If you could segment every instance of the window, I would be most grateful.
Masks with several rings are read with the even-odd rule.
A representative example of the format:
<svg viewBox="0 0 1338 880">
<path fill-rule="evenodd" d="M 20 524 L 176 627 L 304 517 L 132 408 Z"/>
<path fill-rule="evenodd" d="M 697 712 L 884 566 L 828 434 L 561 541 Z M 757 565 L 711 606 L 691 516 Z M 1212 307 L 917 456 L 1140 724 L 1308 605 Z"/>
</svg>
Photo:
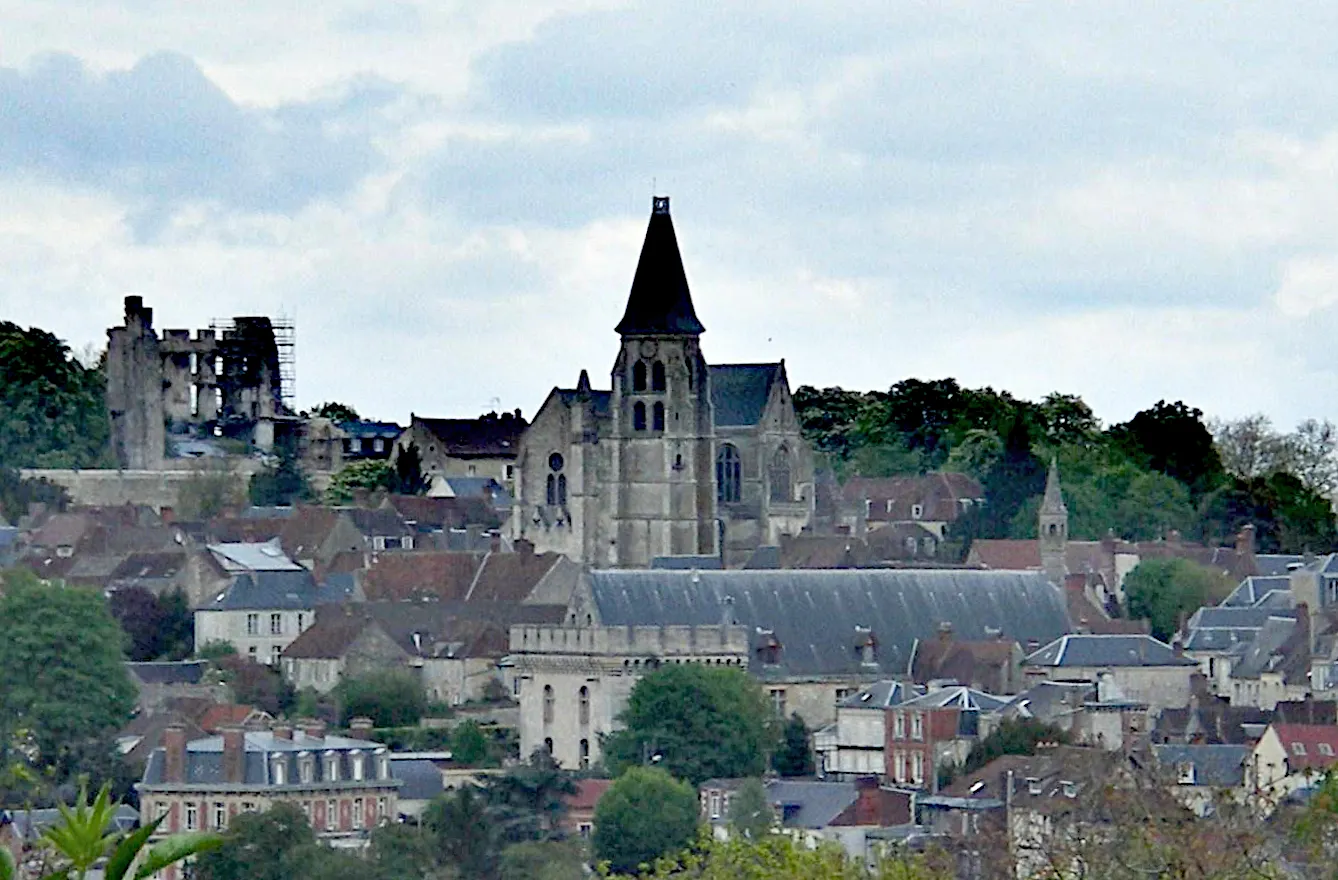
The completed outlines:
<svg viewBox="0 0 1338 880">
<path fill-rule="evenodd" d="M 508 464 L 504 466 L 504 479 L 509 481 L 513 479 L 514 475 L 514 465 Z"/>
<path fill-rule="evenodd" d="M 331 754 L 326 756 L 325 769 L 325 777 L 326 781 L 339 781 L 340 777 L 339 756 L 335 754 Z"/>
<path fill-rule="evenodd" d="M 352 824 L 354 828 L 359 828 L 363 827 L 365 823 L 364 810 L 364 802 L 362 798 L 355 798 L 352 802 Z"/>
<path fill-rule="evenodd" d="M 554 746 L 553 741 L 551 737 L 546 737 L 543 742 L 543 746 L 545 751 L 549 756 L 553 756 Z"/>
<path fill-rule="evenodd" d="M 554 692 L 551 685 L 545 685 L 543 691 L 543 723 L 550 724 L 553 722 L 555 705 L 554 698 Z"/>
<path fill-rule="evenodd" d="M 567 503 L 567 479 L 564 473 L 557 476 L 557 505 L 565 507 Z"/>
<path fill-rule="evenodd" d="M 242 802 L 242 812 L 256 812 L 256 806 L 255 802 L 247 801 Z"/>
<path fill-rule="evenodd" d="M 1306 752 L 1303 744 L 1299 742 L 1293 742 L 1291 745 L 1291 751 L 1293 755 L 1300 756 L 1305 756 Z"/>
<path fill-rule="evenodd" d="M 1066 780 L 1061 780 L 1061 786 L 1064 796 L 1070 798 L 1075 798 L 1077 792 L 1076 783 Z"/>
<path fill-rule="evenodd" d="M 313 806 L 312 802 L 308 800 L 304 800 L 301 804 L 301 808 L 306 819 L 309 825 L 313 823 Z"/>
<path fill-rule="evenodd" d="M 374 452 L 379 453 L 383 452 L 385 449 L 385 442 L 383 438 L 375 438 L 373 441 L 373 448 Z"/>
<path fill-rule="evenodd" d="M 1322 742 L 1317 745 L 1319 753 L 1324 756 L 1329 757 L 1334 756 L 1334 750 L 1330 744 L 1326 742 Z"/>
<path fill-rule="evenodd" d="M 390 778 L 390 763 L 389 756 L 382 750 L 378 750 L 378 768 L 377 773 L 380 780 L 385 780 Z"/>
<path fill-rule="evenodd" d="M 787 447 L 783 445 L 773 453 L 769 475 L 770 489 L 770 499 L 775 502 L 789 502 L 793 500 L 793 492 L 791 478 L 790 453 Z"/>
<path fill-rule="evenodd" d="M 653 419 L 652 428 L 656 431 L 665 431 L 665 408 L 663 403 L 656 401 L 653 406 Z"/>
<path fill-rule="evenodd" d="M 885 512 L 891 514 L 893 511 L 894 502 L 891 498 L 886 501 L 886 510 Z"/>
<path fill-rule="evenodd" d="M 296 616 L 297 628 L 298 634 L 305 630 L 305 612 L 298 612 Z"/>
<path fill-rule="evenodd" d="M 923 725 L 923 715 L 917 712 L 912 715 L 911 720 L 911 733 L 912 739 L 919 740 L 923 740 L 924 736 Z"/>
<path fill-rule="evenodd" d="M 166 801 L 160 801 L 155 803 L 154 808 L 154 815 L 156 819 L 161 819 L 168 815 L 169 805 Z"/>
<path fill-rule="evenodd" d="M 381 821 L 387 818 L 387 799 L 384 797 L 378 797 L 376 804 L 376 820 Z"/>
<path fill-rule="evenodd" d="M 913 504 L 911 507 L 911 513 L 912 519 L 917 520 L 921 519 L 923 515 L 923 506 L 919 504 Z"/>
<path fill-rule="evenodd" d="M 579 705 L 579 722 L 581 726 L 588 726 L 590 718 L 590 694 L 587 686 L 582 686 L 579 691 L 578 695 Z"/>
<path fill-rule="evenodd" d="M 403 549 L 410 550 L 414 549 L 414 536 L 406 536 L 401 539 L 401 546 Z"/>
<path fill-rule="evenodd" d="M 337 810 L 337 802 L 333 799 L 329 799 L 326 803 L 325 826 L 326 830 L 330 831 L 334 830 L 336 826 Z"/>
<path fill-rule="evenodd" d="M 904 783 L 907 778 L 906 772 L 907 768 L 906 752 L 899 750 L 894 753 L 894 770 L 895 780 L 899 783 Z"/>
<path fill-rule="evenodd" d="M 1030 795 L 1037 796 L 1042 793 L 1042 787 L 1040 779 L 1035 777 L 1028 777 L 1026 780 L 1028 788 L 1028 792 Z"/>
<path fill-rule="evenodd" d="M 300 781 L 305 784 L 311 784 L 314 780 L 314 759 L 309 753 L 304 753 L 299 756 L 299 769 Z"/>
<path fill-rule="evenodd" d="M 365 759 L 363 755 L 355 752 L 352 756 L 352 779 L 355 781 L 363 781 L 365 774 Z"/>
<path fill-rule="evenodd" d="M 246 618 L 246 634 L 249 636 L 254 636 L 259 634 L 259 613 L 247 613 Z"/>
<path fill-rule="evenodd" d="M 385 536 L 376 535 L 372 539 L 373 550 L 382 550 L 386 549 L 386 540 Z"/>
<path fill-rule="evenodd" d="M 667 386 L 665 366 L 662 361 L 655 361 L 652 366 L 652 391 L 664 392 Z"/>
<path fill-rule="evenodd" d="M 741 498 L 741 459 L 737 449 L 733 444 L 725 443 L 720 446 L 716 458 L 717 497 L 720 503 L 738 503 Z"/>
<path fill-rule="evenodd" d="M 189 802 L 185 804 L 185 830 L 190 831 L 198 830 L 198 806 L 194 803 Z"/>
<path fill-rule="evenodd" d="M 905 739 L 906 733 L 905 714 L 897 711 L 894 715 L 894 739 Z"/>
<path fill-rule="evenodd" d="M 270 660 L 271 665 L 279 665 L 281 660 L 282 646 L 278 645 L 271 645 Z"/>
<path fill-rule="evenodd" d="M 476 476 L 477 472 L 477 466 L 472 464 L 467 466 L 467 476 Z"/>
<path fill-rule="evenodd" d="M 1181 762 L 1178 766 L 1178 780 L 1179 784 L 1190 785 L 1194 785 L 1196 780 L 1195 768 L 1193 762 Z"/>
<path fill-rule="evenodd" d="M 644 402 L 638 402 L 634 405 L 633 412 L 633 429 L 637 431 L 642 431 L 646 430 L 646 408 Z"/>
<path fill-rule="evenodd" d="M 549 473 L 546 479 L 546 504 L 549 506 L 557 506 L 557 479 L 555 474 Z"/>
<path fill-rule="evenodd" d="M 271 761 L 271 780 L 274 785 L 281 786 L 286 784 L 286 768 L 282 755 L 275 755 Z"/>
<path fill-rule="evenodd" d="M 916 783 L 922 783 L 924 779 L 924 764 L 923 755 L 917 751 L 911 754 L 911 773 L 912 781 Z"/>
<path fill-rule="evenodd" d="M 215 802 L 213 805 L 213 828 L 217 830 L 225 830 L 227 823 L 227 809 L 225 804 L 221 802 Z"/>
<path fill-rule="evenodd" d="M 786 716 L 786 691 L 782 688 L 774 688 L 769 690 L 769 695 L 774 714 L 778 717 L 783 718 Z"/>
<path fill-rule="evenodd" d="M 248 649 L 248 656 L 251 661 L 257 661 L 257 657 L 258 651 L 257 646 L 251 645 Z"/>
<path fill-rule="evenodd" d="M 638 360 L 633 366 L 632 377 L 633 375 L 633 390 L 637 392 L 645 391 L 647 386 L 647 371 L 645 362 Z"/>
<path fill-rule="evenodd" d="M 579 765 L 580 769 L 588 769 L 590 765 L 590 743 L 588 739 L 581 739 L 579 742 Z"/>
<path fill-rule="evenodd" d="M 579 823 L 578 829 L 580 837 L 584 839 L 589 839 L 592 833 L 593 827 L 591 823 L 587 822 Z"/>
<path fill-rule="evenodd" d="M 711 791 L 709 797 L 709 816 L 713 819 L 718 819 L 721 815 L 721 799 L 719 791 Z"/>
</svg>

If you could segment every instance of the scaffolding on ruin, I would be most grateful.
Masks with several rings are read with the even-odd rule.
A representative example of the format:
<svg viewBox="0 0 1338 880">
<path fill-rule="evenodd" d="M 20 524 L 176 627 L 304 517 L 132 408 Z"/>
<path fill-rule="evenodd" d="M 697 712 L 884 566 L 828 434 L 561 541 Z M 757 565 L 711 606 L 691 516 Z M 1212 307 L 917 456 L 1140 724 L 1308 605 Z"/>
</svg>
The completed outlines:
<svg viewBox="0 0 1338 880">
<path fill-rule="evenodd" d="M 280 376 L 280 396 L 283 406 L 290 411 L 294 411 L 296 376 L 296 358 L 295 354 L 296 340 L 295 319 L 284 316 L 269 319 L 277 352 Z M 210 320 L 210 327 L 219 339 L 224 338 L 224 333 L 236 331 L 235 319 L 225 319 L 215 318 Z"/>
</svg>

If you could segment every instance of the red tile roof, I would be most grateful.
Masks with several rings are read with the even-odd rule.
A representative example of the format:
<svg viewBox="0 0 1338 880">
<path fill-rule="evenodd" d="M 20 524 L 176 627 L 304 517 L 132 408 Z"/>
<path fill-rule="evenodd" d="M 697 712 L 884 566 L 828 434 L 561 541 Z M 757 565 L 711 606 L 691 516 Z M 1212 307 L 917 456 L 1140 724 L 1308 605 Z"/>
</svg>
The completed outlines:
<svg viewBox="0 0 1338 880">
<path fill-rule="evenodd" d="M 1275 724 L 1272 728 L 1285 748 L 1289 770 L 1324 769 L 1338 762 L 1338 726 L 1299 724 Z M 1328 754 L 1324 754 L 1323 747 L 1327 747 Z M 1299 744 L 1301 751 L 1296 751 Z"/>
<path fill-rule="evenodd" d="M 363 575 L 363 591 L 367 601 L 400 601 L 428 596 L 443 600 L 463 600 L 468 596 L 482 563 L 482 556 L 474 553 L 442 551 L 412 551 L 379 553 Z"/>
<path fill-rule="evenodd" d="M 569 810 L 594 810 L 601 798 L 612 784 L 612 780 L 602 779 L 583 779 L 576 781 L 577 790 L 575 794 L 567 795 L 564 799 Z"/>
</svg>

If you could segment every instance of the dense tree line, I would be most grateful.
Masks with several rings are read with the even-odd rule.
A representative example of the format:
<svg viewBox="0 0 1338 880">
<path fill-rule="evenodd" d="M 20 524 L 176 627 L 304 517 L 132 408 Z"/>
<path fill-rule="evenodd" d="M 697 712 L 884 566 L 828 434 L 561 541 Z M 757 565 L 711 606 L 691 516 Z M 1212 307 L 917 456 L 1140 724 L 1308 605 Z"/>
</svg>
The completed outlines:
<svg viewBox="0 0 1338 880">
<path fill-rule="evenodd" d="M 39 328 L 24 329 L 8 321 L 0 323 L 0 467 L 93 467 L 109 465 L 109 425 L 105 408 L 105 380 L 102 368 L 83 365 L 60 339 Z"/>
<path fill-rule="evenodd" d="M 925 381 L 910 378 L 881 393 L 800 387 L 793 396 L 805 435 L 839 477 L 878 476 L 946 470 L 966 473 L 982 481 L 988 504 L 959 521 L 953 535 L 965 545 L 973 538 L 1034 537 L 1037 510 L 1049 459 L 1058 460 L 1073 538 L 1095 540 L 1110 534 L 1133 540 L 1159 539 L 1175 529 L 1187 538 L 1215 544 L 1231 541 L 1245 523 L 1257 527 L 1257 548 L 1264 552 L 1326 552 L 1335 546 L 1335 520 L 1327 495 L 1338 485 L 1338 434 L 1330 423 L 1304 422 L 1293 434 L 1277 434 L 1263 416 L 1208 425 L 1201 411 L 1183 403 L 1161 401 L 1122 423 L 1103 428 L 1089 406 L 1077 396 L 1054 393 L 1034 403 L 991 388 L 965 389 L 952 379 Z"/>
</svg>

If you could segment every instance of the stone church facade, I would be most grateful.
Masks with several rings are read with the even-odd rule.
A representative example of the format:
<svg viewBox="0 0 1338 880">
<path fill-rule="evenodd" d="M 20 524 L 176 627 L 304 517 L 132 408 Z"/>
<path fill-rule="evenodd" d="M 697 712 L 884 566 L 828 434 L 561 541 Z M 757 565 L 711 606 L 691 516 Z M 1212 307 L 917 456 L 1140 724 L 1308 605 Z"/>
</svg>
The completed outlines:
<svg viewBox="0 0 1338 880">
<path fill-rule="evenodd" d="M 783 363 L 710 365 L 703 356 L 699 339 L 705 330 L 695 313 L 666 198 L 656 197 L 623 319 L 616 328 L 621 340 L 611 373 L 612 390 L 596 390 L 583 370 L 575 388 L 554 388 L 523 435 L 517 459 L 513 537 L 531 541 L 539 552 L 555 551 L 595 567 L 645 567 L 662 557 L 717 557 L 727 566 L 741 565 L 758 546 L 777 543 L 783 534 L 797 534 L 811 522 L 814 504 L 814 460 L 800 432 Z"/>
</svg>

